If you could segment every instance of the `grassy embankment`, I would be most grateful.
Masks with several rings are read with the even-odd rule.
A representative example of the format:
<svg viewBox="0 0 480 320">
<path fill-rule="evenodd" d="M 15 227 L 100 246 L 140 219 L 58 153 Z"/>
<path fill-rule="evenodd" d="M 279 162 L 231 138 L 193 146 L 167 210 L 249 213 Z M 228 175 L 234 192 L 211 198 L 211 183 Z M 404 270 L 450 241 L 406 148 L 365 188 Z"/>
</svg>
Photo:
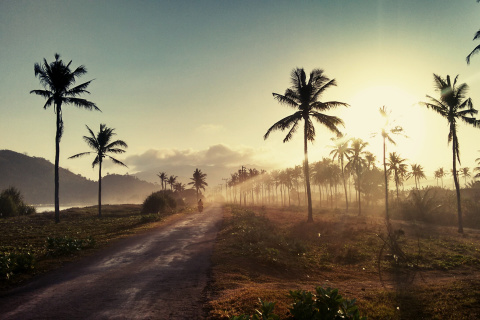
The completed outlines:
<svg viewBox="0 0 480 320">
<path fill-rule="evenodd" d="M 141 205 L 104 205 L 102 209 L 102 218 L 97 217 L 98 207 L 74 208 L 61 211 L 61 223 L 55 224 L 52 212 L 41 213 L 4 219 L 0 219 L 0 269 L 3 273 L 0 282 L 0 289 L 5 289 L 19 284 L 38 274 L 57 268 L 66 262 L 72 261 L 106 246 L 113 240 L 127 236 L 153 227 L 165 220 L 168 214 L 140 214 Z M 11 274 L 6 275 L 5 269 L 17 262 L 23 265 Z M 188 213 L 188 208 L 183 210 Z"/>
<path fill-rule="evenodd" d="M 458 234 L 455 227 L 444 227 L 393 221 L 393 228 L 405 232 L 398 239 L 399 246 L 405 257 L 398 258 L 386 250 L 379 254 L 384 242 L 386 231 L 384 220 L 378 215 L 356 216 L 324 211 L 315 213 L 315 223 L 307 224 L 304 210 L 273 208 L 249 210 L 226 207 L 224 223 L 215 247 L 211 300 L 208 305 L 211 319 L 225 319 L 229 316 L 245 313 L 253 314 L 260 298 L 264 301 L 276 301 L 275 313 L 286 319 L 289 305 L 293 302 L 288 296 L 289 290 L 304 289 L 314 292 L 314 288 L 320 285 L 339 289 L 341 295 L 349 299 L 356 298 L 360 313 L 372 319 L 480 319 L 480 230 L 466 229 L 465 235 Z"/>
</svg>

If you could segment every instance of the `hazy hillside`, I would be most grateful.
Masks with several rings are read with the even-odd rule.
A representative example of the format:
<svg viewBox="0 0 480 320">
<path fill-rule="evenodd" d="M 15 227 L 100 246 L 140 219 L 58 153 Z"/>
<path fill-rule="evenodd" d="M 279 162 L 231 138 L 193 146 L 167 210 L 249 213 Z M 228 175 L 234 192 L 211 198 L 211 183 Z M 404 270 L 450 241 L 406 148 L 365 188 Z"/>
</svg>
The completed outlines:
<svg viewBox="0 0 480 320">
<path fill-rule="evenodd" d="M 0 191 L 12 185 L 19 189 L 22 193 L 26 202 L 30 204 L 50 204 L 54 202 L 54 165 L 50 162 L 43 158 L 32 157 L 8 150 L 0 150 Z M 110 175 L 102 178 L 102 195 L 103 203 L 138 203 L 143 201 L 150 193 L 159 189 L 158 185 L 140 180 L 132 176 Z M 61 205 L 75 204 L 95 204 L 97 201 L 98 183 L 64 169 L 60 167 L 60 201 Z"/>
</svg>

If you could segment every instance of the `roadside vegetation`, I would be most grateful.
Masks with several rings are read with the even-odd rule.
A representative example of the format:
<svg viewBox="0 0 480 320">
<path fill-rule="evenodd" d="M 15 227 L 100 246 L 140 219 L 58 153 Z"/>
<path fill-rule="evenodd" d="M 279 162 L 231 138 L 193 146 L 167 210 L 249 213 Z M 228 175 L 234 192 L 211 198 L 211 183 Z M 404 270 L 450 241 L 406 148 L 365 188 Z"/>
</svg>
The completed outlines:
<svg viewBox="0 0 480 320">
<path fill-rule="evenodd" d="M 147 214 L 141 214 L 141 205 L 103 205 L 101 218 L 98 217 L 98 207 L 73 208 L 62 211 L 63 220 L 57 224 L 52 218 L 52 212 L 38 213 L 25 216 L 19 216 L 6 219 L 0 219 L 0 289 L 5 289 L 20 284 L 36 275 L 60 267 L 64 262 L 72 261 L 103 247 L 113 240 L 124 237 L 155 226 L 155 222 L 163 221 L 168 216 L 177 212 L 190 212 L 188 207 L 151 212 Z"/>
<path fill-rule="evenodd" d="M 213 258 L 213 279 L 208 306 L 209 319 L 248 319 L 246 315 L 254 315 L 259 309 L 259 299 L 265 303 L 275 303 L 275 314 L 281 319 L 294 319 L 291 310 L 293 306 L 292 292 L 317 292 L 319 287 L 336 289 L 348 301 L 355 299 L 360 315 L 373 319 L 474 319 L 480 317 L 480 280 L 477 275 L 480 271 L 480 230 L 467 228 L 462 236 L 456 230 L 454 213 L 451 226 L 440 226 L 417 221 L 397 220 L 398 216 L 393 216 L 391 220 L 392 231 L 387 233 L 384 212 L 381 207 L 365 210 L 363 215 L 347 214 L 334 210 L 314 209 L 314 223 L 306 223 L 304 217 L 305 207 L 274 208 L 226 206 L 224 223 L 217 240 Z M 389 234 L 396 236 L 390 239 Z"/>
</svg>

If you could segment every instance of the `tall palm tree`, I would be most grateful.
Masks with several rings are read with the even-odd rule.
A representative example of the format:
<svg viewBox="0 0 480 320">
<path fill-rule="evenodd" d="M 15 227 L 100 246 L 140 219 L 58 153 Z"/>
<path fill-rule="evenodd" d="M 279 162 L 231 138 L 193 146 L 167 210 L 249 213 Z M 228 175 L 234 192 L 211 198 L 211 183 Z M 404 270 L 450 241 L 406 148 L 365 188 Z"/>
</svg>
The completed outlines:
<svg viewBox="0 0 480 320">
<path fill-rule="evenodd" d="M 197 201 L 198 203 L 199 197 L 199 189 L 205 190 L 205 187 L 208 186 L 208 182 L 207 184 L 206 179 L 207 174 L 203 173 L 202 172 L 202 171 L 197 168 L 196 168 L 193 174 L 193 177 L 189 180 L 193 180 L 187 184 L 191 185 L 195 190 L 196 188 Z"/>
<path fill-rule="evenodd" d="M 361 180 L 363 171 L 366 166 L 366 161 L 364 157 L 366 152 L 364 149 L 368 144 L 368 142 L 364 142 L 362 139 L 352 139 L 351 147 L 349 149 L 350 156 L 349 157 L 349 162 L 347 165 L 351 171 L 355 173 L 356 180 L 356 184 L 358 196 L 358 208 L 359 210 L 358 214 L 361 215 Z"/>
<path fill-rule="evenodd" d="M 464 168 L 460 168 L 460 174 L 464 177 L 465 181 L 465 188 L 467 184 L 466 178 L 471 177 L 470 170 L 469 172 L 470 168 L 466 167 L 462 167 Z"/>
<path fill-rule="evenodd" d="M 456 86 L 458 77 L 458 74 L 452 83 L 448 74 L 445 80 L 434 73 L 435 87 L 440 93 L 440 100 L 427 95 L 431 102 L 423 102 L 422 104 L 436 112 L 446 119 L 449 126 L 448 143 L 452 142 L 453 166 L 453 172 L 457 172 L 457 159 L 460 165 L 460 154 L 459 143 L 457 134 L 458 126 L 457 121 L 461 120 L 465 123 L 474 127 L 479 127 L 479 121 L 473 117 L 478 111 L 473 108 L 473 104 L 471 98 L 466 98 L 468 87 L 465 83 Z M 461 208 L 461 203 L 460 188 L 457 175 L 453 176 L 456 190 L 457 200 L 458 228 L 458 233 L 463 233 L 463 220 Z"/>
<path fill-rule="evenodd" d="M 418 187 L 420 179 L 426 179 L 426 177 L 422 166 L 418 164 L 411 164 L 411 171 L 410 175 L 415 178 L 414 179 L 416 187 L 417 190 L 418 188 Z"/>
<path fill-rule="evenodd" d="M 340 165 L 344 189 L 346 206 L 346 211 L 348 214 L 348 202 L 347 189 L 345 175 L 345 170 L 344 162 L 345 158 L 348 158 L 351 153 L 351 149 L 349 149 L 349 144 L 351 139 L 347 139 L 343 136 L 342 136 L 335 140 L 335 146 L 330 153 L 334 161 L 336 157 Z"/>
<path fill-rule="evenodd" d="M 162 190 L 165 190 L 166 188 L 166 187 L 168 176 L 166 172 L 159 172 L 157 175 L 160 179 L 161 180 Z"/>
<path fill-rule="evenodd" d="M 388 175 L 386 157 L 386 153 L 387 147 L 386 143 L 387 141 L 396 146 L 396 142 L 392 139 L 394 135 L 401 135 L 405 136 L 404 131 L 402 127 L 395 124 L 395 120 L 392 120 L 390 116 L 391 113 L 385 105 L 379 109 L 381 116 L 386 120 L 380 132 L 383 142 L 383 165 L 384 171 L 385 193 L 385 200 L 386 216 L 386 220 L 389 221 L 389 213 L 388 208 L 389 210 L 388 199 Z"/>
<path fill-rule="evenodd" d="M 397 201 L 399 198 L 399 188 L 403 183 L 404 178 L 407 176 L 408 170 L 407 171 L 408 166 L 403 162 L 407 160 L 402 158 L 395 152 L 389 154 L 389 158 L 387 164 L 389 168 L 388 171 L 389 174 L 393 173 L 393 177 L 396 187 Z"/>
<path fill-rule="evenodd" d="M 467 64 L 471 63 L 470 62 L 471 56 L 479 52 L 480 50 L 480 45 L 477 45 L 466 58 Z M 480 30 L 478 30 L 475 35 L 473 39 L 473 40 L 480 39 Z M 477 0 L 477 2 L 480 2 L 480 0 Z"/>
<path fill-rule="evenodd" d="M 176 178 L 177 180 L 177 176 L 171 175 L 166 182 L 167 183 L 171 186 L 171 191 L 173 191 L 173 188 L 176 182 L 177 182 Z"/>
<path fill-rule="evenodd" d="M 126 152 L 123 148 L 129 147 L 123 140 L 118 140 L 112 141 L 113 136 L 116 135 L 113 128 L 109 128 L 104 124 L 100 124 L 100 129 L 96 136 L 88 126 L 86 126 L 91 136 L 84 136 L 83 138 L 89 147 L 95 151 L 80 153 L 70 157 L 68 159 L 80 157 L 91 154 L 95 154 L 96 156 L 91 166 L 99 165 L 99 176 L 98 183 L 99 181 L 98 198 L 98 216 L 101 217 L 101 190 L 102 168 L 103 159 L 107 157 L 117 164 L 127 167 L 124 163 L 108 155 L 108 153 L 118 154 Z"/>
<path fill-rule="evenodd" d="M 442 167 L 438 169 L 433 173 L 435 174 L 435 178 L 440 179 L 441 179 L 442 184 L 442 188 L 444 187 L 443 182 L 443 176 L 444 178 L 446 174 L 443 167 Z M 437 179 L 437 183 L 438 185 L 438 181 Z"/>
<path fill-rule="evenodd" d="M 266 140 L 272 131 L 289 129 L 288 133 L 282 142 L 288 142 L 297 130 L 300 122 L 303 120 L 304 124 L 304 173 L 307 191 L 308 215 L 307 222 L 313 222 L 312 203 L 311 197 L 309 168 L 308 159 L 308 141 L 314 142 L 315 138 L 315 130 L 312 118 L 325 126 L 334 133 L 340 136 L 340 132 L 337 127 L 344 124 L 340 118 L 322 113 L 323 112 L 339 106 L 349 106 L 345 103 L 336 101 L 322 102 L 318 101 L 323 92 L 330 87 L 336 85 L 335 79 L 330 79 L 324 75 L 323 70 L 319 69 L 314 69 L 310 74 L 308 82 L 303 68 L 295 68 L 291 74 L 291 80 L 292 86 L 285 91 L 284 95 L 273 93 L 274 98 L 280 103 L 293 108 L 296 112 L 280 120 L 268 129 L 264 137 Z"/>
<path fill-rule="evenodd" d="M 61 60 L 59 54 L 55 54 L 55 61 L 48 63 L 45 58 L 42 64 L 38 63 L 34 64 L 35 77 L 38 77 L 44 90 L 32 90 L 31 93 L 41 96 L 47 100 L 44 106 L 44 110 L 53 105 L 56 114 L 55 161 L 55 175 L 54 179 L 55 187 L 55 222 L 59 223 L 59 165 L 60 143 L 63 131 L 62 105 L 72 104 L 77 107 L 89 110 L 100 110 L 94 103 L 78 97 L 83 94 L 91 92 L 86 90 L 92 80 L 86 82 L 74 87 L 77 78 L 83 75 L 87 72 L 86 68 L 82 65 L 71 71 L 70 66 L 72 61 L 66 64 Z"/>
</svg>

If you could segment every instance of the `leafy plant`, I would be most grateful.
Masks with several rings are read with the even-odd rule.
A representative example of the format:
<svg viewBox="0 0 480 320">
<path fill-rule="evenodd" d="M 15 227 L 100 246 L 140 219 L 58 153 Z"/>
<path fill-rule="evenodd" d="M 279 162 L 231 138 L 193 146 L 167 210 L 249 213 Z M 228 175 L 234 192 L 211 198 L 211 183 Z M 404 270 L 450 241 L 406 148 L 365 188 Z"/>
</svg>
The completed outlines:
<svg viewBox="0 0 480 320">
<path fill-rule="evenodd" d="M 7 252 L 0 252 L 0 278 L 9 280 L 14 274 L 25 272 L 29 270 L 34 269 L 36 261 L 35 256 L 28 250 L 19 250 L 21 251 Z"/>
<path fill-rule="evenodd" d="M 171 192 L 159 191 L 160 192 L 155 192 L 146 198 L 142 205 L 141 214 L 150 213 L 155 213 L 164 212 L 168 209 L 174 210 L 177 204 L 175 199 L 171 196 Z"/>
<path fill-rule="evenodd" d="M 348 319 L 355 320 L 366 319 L 365 317 L 361 317 L 357 308 L 355 299 L 349 300 L 344 298 L 338 293 L 338 289 L 333 289 L 329 287 L 325 289 L 319 285 L 316 289 L 316 294 L 302 290 L 290 291 L 290 296 L 295 300 L 292 306 L 289 310 L 292 316 L 292 319 L 299 320 L 331 320 Z"/>
<path fill-rule="evenodd" d="M 266 302 L 262 301 L 259 297 L 260 310 L 257 309 L 255 314 L 250 316 L 250 315 L 243 314 L 238 316 L 234 316 L 230 319 L 232 320 L 277 320 L 281 318 L 278 315 L 274 314 L 273 311 L 275 307 L 276 302 Z"/>
<path fill-rule="evenodd" d="M 0 217 L 9 217 L 21 215 L 27 215 L 35 213 L 35 208 L 31 206 L 26 205 L 23 200 L 23 198 L 19 190 L 14 187 L 10 187 L 0 192 Z"/>
<path fill-rule="evenodd" d="M 84 239 L 78 239 L 66 236 L 64 237 L 47 237 L 46 242 L 46 247 L 48 256 L 49 255 L 57 256 L 66 255 L 88 248 L 95 246 L 95 240 L 91 237 Z"/>
</svg>

